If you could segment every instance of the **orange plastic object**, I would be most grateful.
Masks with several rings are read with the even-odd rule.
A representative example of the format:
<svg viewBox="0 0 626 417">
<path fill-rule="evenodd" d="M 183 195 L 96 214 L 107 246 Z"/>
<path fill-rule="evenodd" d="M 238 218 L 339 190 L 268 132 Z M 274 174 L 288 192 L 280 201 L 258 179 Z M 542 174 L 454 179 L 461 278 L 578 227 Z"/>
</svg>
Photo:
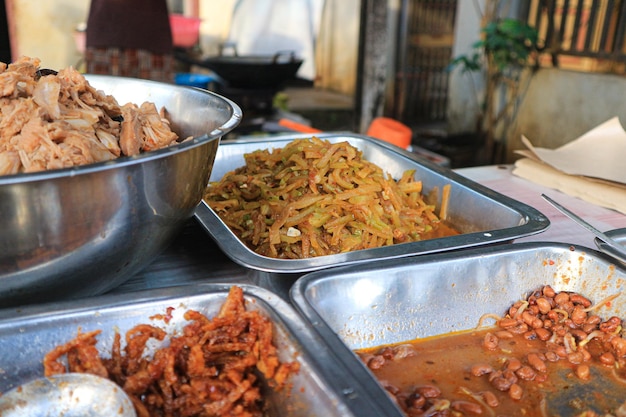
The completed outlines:
<svg viewBox="0 0 626 417">
<path fill-rule="evenodd" d="M 282 118 L 277 123 L 282 126 L 298 132 L 309 133 L 320 133 L 323 131 L 288 119 Z"/>
<path fill-rule="evenodd" d="M 411 143 L 412 139 L 412 131 L 409 127 L 398 121 L 387 117 L 378 117 L 373 120 L 368 128 L 367 135 L 393 144 L 402 148 L 407 149 Z"/>
<path fill-rule="evenodd" d="M 177 14 L 169 14 L 170 22 L 172 33 L 173 42 L 174 46 L 186 48 L 191 47 L 197 43 L 199 39 L 201 19 L 194 17 L 190 17 Z"/>
</svg>

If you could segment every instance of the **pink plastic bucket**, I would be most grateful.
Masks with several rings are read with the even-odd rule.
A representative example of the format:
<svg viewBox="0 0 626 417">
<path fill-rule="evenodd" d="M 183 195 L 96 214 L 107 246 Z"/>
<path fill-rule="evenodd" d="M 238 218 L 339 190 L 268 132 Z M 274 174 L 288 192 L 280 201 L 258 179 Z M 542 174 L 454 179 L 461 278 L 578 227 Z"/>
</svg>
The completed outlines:
<svg viewBox="0 0 626 417">
<path fill-rule="evenodd" d="M 199 39 L 199 31 L 201 19 L 194 17 L 190 17 L 177 14 L 170 14 L 170 24 L 172 33 L 173 43 L 176 47 L 188 48 L 196 44 Z"/>
</svg>

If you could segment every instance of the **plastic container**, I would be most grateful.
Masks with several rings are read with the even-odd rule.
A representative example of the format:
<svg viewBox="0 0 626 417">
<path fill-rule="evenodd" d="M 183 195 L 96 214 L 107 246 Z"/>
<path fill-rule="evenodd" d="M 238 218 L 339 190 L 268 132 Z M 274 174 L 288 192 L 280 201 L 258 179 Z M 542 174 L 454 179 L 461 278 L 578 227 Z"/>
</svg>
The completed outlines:
<svg viewBox="0 0 626 417">
<path fill-rule="evenodd" d="M 175 76 L 175 83 L 178 85 L 189 86 L 212 90 L 210 89 L 216 78 L 209 74 L 189 73 L 176 73 Z"/>
<path fill-rule="evenodd" d="M 400 122 L 390 118 L 384 117 L 378 117 L 373 120 L 368 128 L 367 135 L 391 143 L 404 149 L 406 149 L 411 145 L 412 137 L 412 130 L 407 126 Z"/>
<path fill-rule="evenodd" d="M 199 31 L 201 19 L 194 17 L 190 17 L 178 14 L 170 14 L 170 24 L 172 33 L 173 43 L 175 47 L 189 48 L 195 45 L 199 39 Z"/>
</svg>

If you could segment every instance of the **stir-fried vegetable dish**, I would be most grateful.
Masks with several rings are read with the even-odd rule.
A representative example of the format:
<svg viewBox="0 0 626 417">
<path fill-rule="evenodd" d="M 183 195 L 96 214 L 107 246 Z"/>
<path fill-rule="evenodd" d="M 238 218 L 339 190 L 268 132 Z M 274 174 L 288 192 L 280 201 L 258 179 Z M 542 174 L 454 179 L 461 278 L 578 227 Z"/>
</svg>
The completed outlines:
<svg viewBox="0 0 626 417">
<path fill-rule="evenodd" d="M 422 194 L 423 183 L 415 178 L 414 171 L 408 170 L 396 181 L 380 167 L 364 159 L 361 151 L 347 142 L 331 143 L 316 137 L 294 140 L 282 148 L 259 150 L 245 155 L 245 165 L 227 174 L 219 181 L 210 184 L 205 195 L 205 201 L 246 245 L 261 255 L 277 258 L 300 259 L 415 241 L 459 233 L 445 224 L 450 185 L 443 186 L 440 210 Z"/>
</svg>

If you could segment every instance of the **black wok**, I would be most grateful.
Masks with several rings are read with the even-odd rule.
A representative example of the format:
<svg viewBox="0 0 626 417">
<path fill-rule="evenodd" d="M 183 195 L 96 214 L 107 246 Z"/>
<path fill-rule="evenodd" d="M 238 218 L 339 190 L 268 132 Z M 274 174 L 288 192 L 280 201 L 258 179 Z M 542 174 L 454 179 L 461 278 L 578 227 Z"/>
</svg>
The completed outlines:
<svg viewBox="0 0 626 417">
<path fill-rule="evenodd" d="M 232 88 L 246 88 L 267 89 L 280 87 L 284 82 L 295 78 L 298 70 L 304 61 L 296 57 L 294 52 L 278 52 L 273 55 L 245 55 L 241 56 L 236 53 L 232 55 L 223 55 L 202 59 L 196 59 L 188 55 L 183 51 L 177 51 L 176 58 L 186 63 L 207 68 L 215 72 Z"/>
</svg>

